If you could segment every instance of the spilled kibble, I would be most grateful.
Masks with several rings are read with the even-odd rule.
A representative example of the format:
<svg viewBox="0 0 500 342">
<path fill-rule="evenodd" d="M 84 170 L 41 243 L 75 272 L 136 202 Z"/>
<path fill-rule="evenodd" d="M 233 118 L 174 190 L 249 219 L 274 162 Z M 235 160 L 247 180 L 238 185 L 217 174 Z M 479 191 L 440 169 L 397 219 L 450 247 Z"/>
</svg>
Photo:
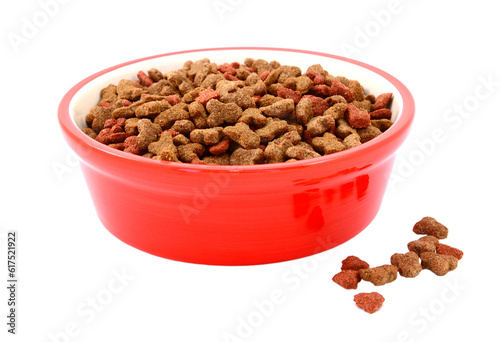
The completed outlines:
<svg viewBox="0 0 500 342">
<path fill-rule="evenodd" d="M 427 234 L 417 240 L 409 242 L 407 246 L 409 251 L 405 253 L 394 253 L 390 258 L 390 264 L 372 267 L 365 261 L 352 255 L 342 261 L 341 271 L 332 278 L 333 282 L 346 289 L 357 289 L 358 284 L 361 280 L 369 282 L 376 286 L 381 286 L 395 281 L 398 274 L 406 278 L 415 278 L 425 269 L 430 271 L 439 276 L 443 276 L 457 268 L 458 262 L 463 256 L 463 251 L 451 246 L 440 243 L 440 239 L 448 237 L 448 228 L 431 217 L 425 217 L 415 224 L 413 230 L 417 234 Z M 385 300 L 383 296 L 376 292 L 370 293 L 360 293 L 354 296 L 354 300 L 357 306 L 369 313 L 377 311 Z M 370 103 L 378 103 L 379 107 L 389 102 L 389 96 L 383 94 L 378 98 L 372 98 Z"/>
</svg>

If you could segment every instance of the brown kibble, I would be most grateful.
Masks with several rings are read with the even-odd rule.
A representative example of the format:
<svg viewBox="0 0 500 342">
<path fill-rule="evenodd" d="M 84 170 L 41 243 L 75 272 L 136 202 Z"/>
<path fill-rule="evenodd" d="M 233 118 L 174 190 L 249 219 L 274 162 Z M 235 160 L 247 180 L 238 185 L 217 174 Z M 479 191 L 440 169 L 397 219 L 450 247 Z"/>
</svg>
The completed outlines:
<svg viewBox="0 0 500 342">
<path fill-rule="evenodd" d="M 187 163 L 191 163 L 194 159 L 199 159 L 199 157 L 203 154 L 205 150 L 204 146 L 198 143 L 189 143 L 184 145 L 180 145 L 177 147 L 180 160 Z"/>
<path fill-rule="evenodd" d="M 437 246 L 436 251 L 438 254 L 445 255 L 449 255 L 454 257 L 458 259 L 458 260 L 462 259 L 464 253 L 460 250 L 456 248 L 440 243 Z"/>
<path fill-rule="evenodd" d="M 171 126 L 170 130 L 177 132 L 184 135 L 189 135 L 191 131 L 195 129 L 195 126 L 193 122 L 189 120 L 178 120 L 174 122 L 175 123 Z"/>
<path fill-rule="evenodd" d="M 290 99 L 283 99 L 272 104 L 268 106 L 260 108 L 261 112 L 264 116 L 270 117 L 283 118 L 287 117 L 292 114 L 295 108 L 294 100 Z"/>
<path fill-rule="evenodd" d="M 147 150 L 155 156 L 153 158 L 167 161 L 171 161 L 178 162 L 179 153 L 177 148 L 174 144 L 172 134 L 167 131 L 163 131 L 158 141 L 150 143 Z"/>
<path fill-rule="evenodd" d="M 162 112 L 154 119 L 154 123 L 160 125 L 163 130 L 169 129 L 176 121 L 181 120 L 190 120 L 190 114 L 188 111 L 188 105 L 184 103 L 180 103 L 175 105 L 168 109 Z"/>
<path fill-rule="evenodd" d="M 408 243 L 408 247 L 409 251 L 415 252 L 418 255 L 425 252 L 435 252 L 436 248 L 439 243 L 438 239 L 436 237 L 432 236 L 426 236 L 414 241 L 410 241 L 412 242 Z"/>
<path fill-rule="evenodd" d="M 223 136 L 223 127 L 213 127 L 215 128 L 199 129 L 194 129 L 190 134 L 190 140 L 193 142 L 200 143 L 208 146 L 217 144 L 221 140 Z"/>
<path fill-rule="evenodd" d="M 289 158 L 298 159 L 296 160 L 301 160 L 313 158 L 320 156 L 318 153 L 310 149 L 300 146 L 292 146 L 286 150 L 285 155 Z"/>
<path fill-rule="evenodd" d="M 285 154 L 288 149 L 299 142 L 301 138 L 297 131 L 291 131 L 286 133 L 282 136 L 272 141 L 264 148 L 264 153 L 268 164 L 269 163 L 274 163 L 283 162 L 287 159 Z"/>
<path fill-rule="evenodd" d="M 359 273 L 357 270 L 343 270 L 335 275 L 332 279 L 334 282 L 346 289 L 357 289 L 357 285 L 361 280 Z"/>
<path fill-rule="evenodd" d="M 168 102 L 164 101 L 152 101 L 142 104 L 135 108 L 135 116 L 138 118 L 150 118 L 152 119 L 157 115 L 166 110 L 170 108 L 171 106 Z"/>
<path fill-rule="evenodd" d="M 347 149 L 348 149 L 361 145 L 361 143 L 359 135 L 355 134 L 351 134 L 344 138 L 344 139 L 342 142 L 346 148 Z"/>
<path fill-rule="evenodd" d="M 336 122 L 335 135 L 340 138 L 344 139 L 348 136 L 353 134 L 359 137 L 359 135 L 356 129 L 352 128 L 349 124 L 345 119 L 337 119 Z"/>
<path fill-rule="evenodd" d="M 307 123 L 306 128 L 309 133 L 313 137 L 319 136 L 328 131 L 332 132 L 335 128 L 335 121 L 333 117 L 329 115 L 325 115 L 319 116 L 313 118 Z"/>
<path fill-rule="evenodd" d="M 142 149 L 147 149 L 149 144 L 153 142 L 157 141 L 162 131 L 162 129 L 160 125 L 152 123 L 149 119 L 142 119 L 138 121 L 138 131 L 139 133 L 137 137 L 137 142 Z"/>
<path fill-rule="evenodd" d="M 124 79 L 120 80 L 117 86 L 117 91 L 118 97 L 123 99 L 124 98 L 130 101 L 133 101 L 139 98 L 143 93 L 143 89 L 136 87 L 136 86 L 133 81 Z"/>
<path fill-rule="evenodd" d="M 261 110 L 257 108 L 248 108 L 243 112 L 241 117 L 238 120 L 238 122 L 243 122 L 250 126 L 256 127 L 257 128 L 261 128 L 265 126 L 267 122 L 267 120 L 265 116 L 261 114 Z"/>
<path fill-rule="evenodd" d="M 148 70 L 148 75 L 154 82 L 158 82 L 164 78 L 163 74 L 157 69 L 156 68 L 152 68 Z"/>
<path fill-rule="evenodd" d="M 264 152 L 260 148 L 252 149 L 248 150 L 243 148 L 238 148 L 231 154 L 230 159 L 230 165 L 249 165 L 260 164 L 264 162 L 265 160 Z"/>
<path fill-rule="evenodd" d="M 419 274 L 422 269 L 419 258 L 418 254 L 411 251 L 405 254 L 399 254 L 397 253 L 391 256 L 391 264 L 397 267 L 400 275 L 404 277 L 408 277 L 411 278 L 415 277 Z"/>
<path fill-rule="evenodd" d="M 246 123 L 240 122 L 233 126 L 228 126 L 223 129 L 223 133 L 232 140 L 239 144 L 241 146 L 246 149 L 254 149 L 259 147 L 260 143 L 260 139 L 259 135 L 252 131 Z"/>
<path fill-rule="evenodd" d="M 358 81 L 354 80 L 350 80 L 348 84 L 347 85 L 348 88 L 352 90 L 353 94 L 353 100 L 358 101 L 363 101 L 365 96 L 364 94 L 364 90 L 360 83 Z"/>
<path fill-rule="evenodd" d="M 381 119 L 379 120 L 371 120 L 371 125 L 377 128 L 382 132 L 384 132 L 392 126 L 392 121 L 388 119 Z"/>
<path fill-rule="evenodd" d="M 361 269 L 366 269 L 370 267 L 368 263 L 355 256 L 348 256 L 347 258 L 342 261 L 341 271 L 342 270 L 354 270 L 358 271 Z"/>
<path fill-rule="evenodd" d="M 262 143 L 266 143 L 274 139 L 287 131 L 288 127 L 287 121 L 276 118 L 268 118 L 265 126 L 261 128 L 256 130 L 255 132 L 260 138 Z"/>
<path fill-rule="evenodd" d="M 397 277 L 398 272 L 398 268 L 393 265 L 384 265 L 376 267 L 367 269 L 363 269 L 359 270 L 360 276 L 363 280 L 371 282 L 376 286 L 380 286 L 394 281 Z"/>
<path fill-rule="evenodd" d="M 313 138 L 311 144 L 315 150 L 325 155 L 330 154 L 344 150 L 346 148 L 342 142 L 338 140 L 336 136 L 332 134 L 327 132 L 321 137 L 317 137 Z"/>
<path fill-rule="evenodd" d="M 437 275 L 442 276 L 453 270 L 457 267 L 458 263 L 458 259 L 454 256 L 438 254 L 430 252 L 425 252 L 420 255 L 421 260 L 421 264 L 424 269 L 429 269 Z"/>
<path fill-rule="evenodd" d="M 443 225 L 431 217 L 425 217 L 415 224 L 413 228 L 413 232 L 417 234 L 423 234 L 435 236 L 439 239 L 445 239 L 448 234 L 448 228 Z"/>
<path fill-rule="evenodd" d="M 371 314 L 380 309 L 385 299 L 383 296 L 376 292 L 372 292 L 370 293 L 360 293 L 354 296 L 354 300 L 357 306 L 367 312 Z"/>
<path fill-rule="evenodd" d="M 297 122 L 303 125 L 306 125 L 313 116 L 313 104 L 311 99 L 303 97 L 299 102 L 296 107 L 296 112 Z"/>
<path fill-rule="evenodd" d="M 207 102 L 206 108 L 209 113 L 210 113 L 207 120 L 209 127 L 213 127 L 220 126 L 225 123 L 230 124 L 235 124 L 242 114 L 242 110 L 239 106 L 234 103 L 223 103 L 216 99 L 212 99 Z"/>
<path fill-rule="evenodd" d="M 97 137 L 97 133 L 93 130 L 90 128 L 84 128 L 82 129 L 83 133 L 84 133 L 91 138 L 94 139 Z"/>
<path fill-rule="evenodd" d="M 204 106 L 199 102 L 195 101 L 195 102 L 190 103 L 188 107 L 189 114 L 196 128 L 201 129 L 208 128 L 208 125 L 206 111 Z"/>
<path fill-rule="evenodd" d="M 357 132 L 360 138 L 361 143 L 364 143 L 369 141 L 382 134 L 382 132 L 377 128 L 373 126 L 369 125 L 368 127 L 359 129 L 358 128 Z"/>
</svg>

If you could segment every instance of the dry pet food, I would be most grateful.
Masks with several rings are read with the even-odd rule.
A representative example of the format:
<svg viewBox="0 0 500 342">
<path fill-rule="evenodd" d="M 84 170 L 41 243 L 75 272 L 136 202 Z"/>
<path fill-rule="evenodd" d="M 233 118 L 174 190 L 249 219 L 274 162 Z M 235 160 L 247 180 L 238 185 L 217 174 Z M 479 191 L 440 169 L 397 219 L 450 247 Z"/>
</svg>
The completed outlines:
<svg viewBox="0 0 500 342">
<path fill-rule="evenodd" d="M 442 276 L 453 270 L 457 267 L 458 263 L 458 259 L 453 256 L 447 255 L 438 254 L 430 252 L 425 252 L 420 255 L 421 260 L 421 264 L 423 268 L 428 269 L 435 273 L 437 275 Z"/>
<path fill-rule="evenodd" d="M 419 274 L 422 269 L 422 267 L 420 263 L 419 256 L 417 253 L 411 251 L 405 254 L 401 254 L 395 253 L 397 254 L 392 255 L 390 260 L 392 265 L 396 266 L 400 275 L 404 277 L 408 277 L 411 278 L 415 277 Z"/>
<path fill-rule="evenodd" d="M 336 274 L 332 279 L 334 282 L 346 289 L 357 289 L 357 285 L 361 280 L 359 273 L 357 270 L 345 270 Z"/>
<path fill-rule="evenodd" d="M 440 243 L 437 246 L 436 251 L 438 254 L 445 255 L 449 255 L 454 257 L 458 259 L 459 260 L 462 258 L 464 253 L 460 250 L 456 248 Z"/>
<path fill-rule="evenodd" d="M 448 228 L 443 225 L 431 217 L 425 217 L 415 224 L 413 230 L 417 234 L 421 234 L 430 235 L 435 237 L 439 239 L 445 239 L 448 234 Z"/>
<path fill-rule="evenodd" d="M 367 269 L 363 269 L 359 270 L 360 276 L 363 280 L 371 282 L 376 286 L 380 286 L 394 281 L 397 277 L 398 272 L 398 268 L 393 265 L 384 265 L 376 267 Z"/>
<path fill-rule="evenodd" d="M 304 72 L 296 66 L 282 65 L 278 62 L 247 58 L 242 62 L 216 64 L 205 58 L 197 61 L 186 61 L 181 69 L 161 71 L 154 68 L 147 71 L 138 71 L 136 80 L 123 79 L 102 89 L 100 100 L 89 112 L 86 117 L 87 127 L 82 131 L 96 141 L 125 152 L 165 161 L 201 164 L 236 165 L 267 164 L 308 159 L 339 152 L 358 146 L 382 134 L 392 125 L 390 105 L 393 93 L 367 94 L 360 82 L 337 75 L 331 75 L 318 64 L 311 66 Z"/>
<path fill-rule="evenodd" d="M 349 256 L 344 260 L 342 262 L 341 270 L 354 270 L 358 271 L 361 269 L 366 269 L 370 267 L 368 263 L 355 256 Z"/>
<path fill-rule="evenodd" d="M 418 276 L 423 269 L 428 269 L 437 275 L 442 276 L 457 268 L 458 262 L 463 256 L 463 252 L 456 248 L 440 243 L 439 239 L 445 239 L 448 235 L 448 229 L 431 217 L 425 217 L 414 225 L 413 231 L 418 234 L 428 234 L 407 244 L 409 252 L 403 254 L 399 253 L 393 254 L 390 259 L 391 265 L 386 265 L 370 268 L 368 263 L 355 256 L 349 256 L 342 261 L 341 271 L 334 276 L 332 280 L 339 285 L 346 289 L 356 289 L 361 279 L 372 283 L 376 286 L 387 284 L 396 280 L 398 272 L 402 277 L 411 278 Z M 379 309 L 384 301 L 384 297 L 374 291 L 373 293 L 362 293 L 355 295 L 354 300 L 358 306 L 371 313 Z M 387 97 L 374 101 L 382 106 L 387 102 Z"/>
<path fill-rule="evenodd" d="M 371 314 L 380 309 L 385 300 L 385 298 L 380 294 L 376 292 L 369 293 L 360 293 L 355 295 L 354 298 L 356 305 L 365 311 Z"/>
</svg>

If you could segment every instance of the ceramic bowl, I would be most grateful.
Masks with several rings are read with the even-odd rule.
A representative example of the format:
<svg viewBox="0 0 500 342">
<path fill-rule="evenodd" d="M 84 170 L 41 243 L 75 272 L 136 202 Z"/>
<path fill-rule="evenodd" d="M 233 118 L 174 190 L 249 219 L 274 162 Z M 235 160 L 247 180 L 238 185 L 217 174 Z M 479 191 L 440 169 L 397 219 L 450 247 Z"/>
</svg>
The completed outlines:
<svg viewBox="0 0 500 342">
<path fill-rule="evenodd" d="M 138 249 L 160 257 L 186 262 L 216 265 L 251 265 L 278 262 L 308 256 L 334 247 L 352 238 L 368 226 L 379 210 L 393 166 L 396 151 L 408 134 L 414 115 L 414 101 L 408 89 L 394 77 L 379 69 L 358 61 L 324 53 L 280 48 L 216 48 L 168 53 L 123 63 L 99 72 L 79 82 L 63 97 L 58 110 L 59 121 L 66 141 L 80 158 L 80 164 L 98 216 L 105 227 L 120 240 Z M 276 60 L 283 64 L 300 66 L 304 73 L 308 66 L 319 63 L 330 73 L 358 80 L 364 87 L 366 93 L 378 94 L 388 92 L 394 93 L 391 105 L 393 126 L 377 138 L 351 149 L 333 154 L 296 162 L 246 166 L 198 165 L 160 161 L 126 153 L 101 144 L 82 133 L 87 112 L 98 103 L 101 89 L 124 78 L 134 79 L 138 71 L 156 67 L 164 72 L 181 68 L 186 60 L 197 60 L 205 57 L 218 64 L 235 61 L 242 62 L 247 57 Z"/>
</svg>

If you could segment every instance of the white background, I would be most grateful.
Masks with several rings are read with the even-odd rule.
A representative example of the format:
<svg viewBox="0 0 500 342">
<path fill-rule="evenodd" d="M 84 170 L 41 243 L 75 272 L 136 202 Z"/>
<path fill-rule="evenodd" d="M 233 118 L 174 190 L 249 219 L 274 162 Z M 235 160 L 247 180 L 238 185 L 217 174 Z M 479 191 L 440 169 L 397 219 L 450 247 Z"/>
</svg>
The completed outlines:
<svg viewBox="0 0 500 342">
<path fill-rule="evenodd" d="M 491 340 L 497 336 L 499 298 L 498 294 L 499 182 L 498 150 L 500 80 L 498 38 L 500 27 L 497 12 L 488 1 L 314 1 L 214 0 L 198 1 L 60 1 L 57 6 L 42 6 L 50 0 L 10 2 L 0 15 L 2 34 L 1 92 L 2 98 L 0 204 L 0 258 L 6 259 L 6 230 L 17 229 L 19 237 L 18 335 L 7 334 L 7 274 L 5 261 L 0 262 L 0 340 L 5 341 L 332 341 L 396 341 Z M 77 163 L 63 139 L 56 118 L 58 103 L 67 90 L 86 76 L 110 66 L 136 58 L 173 51 L 220 46 L 263 46 L 297 48 L 348 56 L 379 67 L 401 80 L 414 95 L 417 111 L 411 134 L 399 151 L 393 178 L 377 218 L 356 238 L 332 250 L 313 257 L 270 265 L 246 267 L 213 267 L 181 263 L 157 258 L 125 245 L 109 234 L 98 220 Z M 416 279 L 399 278 L 393 283 L 376 288 L 369 283 L 360 283 L 357 291 L 343 289 L 330 281 L 347 255 L 358 255 L 373 266 L 388 263 L 391 254 L 404 251 L 407 243 L 416 237 L 411 231 L 413 224 L 425 215 L 433 216 L 451 229 L 446 242 L 466 252 L 457 269 L 442 278 L 424 270 Z M 354 293 L 378 291 L 387 299 L 382 309 L 371 316 L 356 307 L 352 299 Z M 24 28 L 29 23 L 39 25 L 35 32 Z M 93 298 L 99 298 L 94 309 L 88 303 Z M 226 4 L 218 13 L 215 4 Z M 270 307 L 269 299 L 280 299 Z M 489 79 L 490 89 L 481 82 Z"/>
</svg>

